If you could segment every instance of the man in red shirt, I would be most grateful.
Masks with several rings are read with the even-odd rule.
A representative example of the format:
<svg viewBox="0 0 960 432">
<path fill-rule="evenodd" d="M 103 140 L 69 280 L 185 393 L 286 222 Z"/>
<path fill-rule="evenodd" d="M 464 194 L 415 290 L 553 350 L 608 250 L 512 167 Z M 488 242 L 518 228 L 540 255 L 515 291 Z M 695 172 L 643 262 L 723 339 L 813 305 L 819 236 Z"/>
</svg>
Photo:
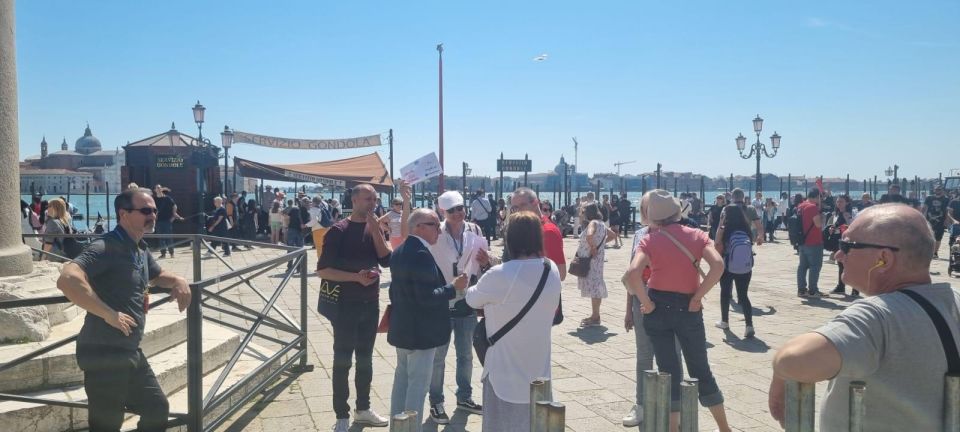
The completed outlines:
<svg viewBox="0 0 960 432">
<path fill-rule="evenodd" d="M 536 193 L 531 188 L 522 187 L 515 190 L 511 199 L 511 213 L 522 211 L 529 211 L 534 213 L 541 217 L 543 237 L 543 251 L 544 255 L 555 263 L 559 271 L 561 281 L 565 279 L 567 265 L 566 267 L 563 245 L 562 236 L 558 227 L 550 220 L 548 215 L 543 215 L 540 209 L 539 200 Z M 506 254 L 508 248 L 504 247 L 504 261 L 510 260 Z"/>
<path fill-rule="evenodd" d="M 796 207 L 801 217 L 801 224 L 804 235 L 804 240 L 798 248 L 799 259 L 800 259 L 797 271 L 798 296 L 805 297 L 825 297 L 829 294 L 820 292 L 818 286 L 818 280 L 823 261 L 822 216 L 820 212 L 820 192 L 818 188 L 811 188 L 807 195 L 807 200 Z M 809 278 L 806 276 L 809 270 Z"/>
</svg>

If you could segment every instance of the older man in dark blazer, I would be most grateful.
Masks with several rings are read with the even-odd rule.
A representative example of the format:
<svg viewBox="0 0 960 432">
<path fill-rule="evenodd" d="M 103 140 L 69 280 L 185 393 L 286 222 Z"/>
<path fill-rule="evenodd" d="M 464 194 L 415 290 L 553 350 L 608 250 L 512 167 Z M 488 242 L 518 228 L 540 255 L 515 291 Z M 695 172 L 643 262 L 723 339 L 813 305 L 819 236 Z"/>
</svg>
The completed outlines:
<svg viewBox="0 0 960 432">
<path fill-rule="evenodd" d="M 388 333 L 388 342 L 397 348 L 397 362 L 391 399 L 391 416 L 410 410 L 418 412 L 417 426 L 421 424 L 424 403 L 431 379 L 436 348 L 448 343 L 451 333 L 448 302 L 456 296 L 456 291 L 464 291 L 468 282 L 465 275 L 460 276 L 448 285 L 428 248 L 438 240 L 440 222 L 435 212 L 427 209 L 418 209 L 411 214 L 408 223 L 409 236 L 392 254 L 390 264 L 392 278 L 389 292 L 391 303 L 390 327 Z"/>
</svg>

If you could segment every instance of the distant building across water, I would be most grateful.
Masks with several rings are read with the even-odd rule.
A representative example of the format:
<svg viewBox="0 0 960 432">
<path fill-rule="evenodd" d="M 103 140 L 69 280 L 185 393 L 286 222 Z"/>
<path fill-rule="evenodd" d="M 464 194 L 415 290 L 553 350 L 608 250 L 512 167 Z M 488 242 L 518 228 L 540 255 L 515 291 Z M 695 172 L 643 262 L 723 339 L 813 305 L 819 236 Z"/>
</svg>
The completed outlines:
<svg viewBox="0 0 960 432">
<path fill-rule="evenodd" d="M 22 194 L 33 193 L 68 193 L 68 187 L 72 193 L 84 192 L 89 182 L 91 192 L 102 192 L 108 181 L 112 189 L 120 184 L 124 152 L 119 149 L 104 151 L 99 139 L 93 135 L 88 124 L 83 135 L 76 140 L 74 151 L 69 150 L 66 138 L 62 141 L 60 150 L 52 153 L 48 152 L 48 145 L 44 136 L 40 144 L 41 155 L 27 157 L 20 165 L 20 190 Z"/>
</svg>

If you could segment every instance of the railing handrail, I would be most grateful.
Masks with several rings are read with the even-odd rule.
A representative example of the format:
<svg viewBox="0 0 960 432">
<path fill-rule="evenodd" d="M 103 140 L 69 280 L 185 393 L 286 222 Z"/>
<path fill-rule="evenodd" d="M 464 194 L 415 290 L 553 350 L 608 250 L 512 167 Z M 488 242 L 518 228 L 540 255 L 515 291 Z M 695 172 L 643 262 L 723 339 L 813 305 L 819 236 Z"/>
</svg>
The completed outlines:
<svg viewBox="0 0 960 432">
<path fill-rule="evenodd" d="M 240 401 L 247 401 L 284 371 L 295 369 L 301 372 L 313 370 L 307 362 L 307 251 L 306 247 L 295 247 L 198 234 L 148 234 L 143 237 L 150 239 L 163 238 L 182 239 L 192 243 L 194 271 L 194 281 L 189 284 L 193 298 L 186 317 L 187 325 L 188 413 L 172 413 L 171 426 L 185 424 L 190 432 L 205 431 L 217 426 L 240 407 Z M 202 311 L 205 297 L 219 299 L 225 308 L 232 307 L 241 312 L 230 311 L 227 315 L 255 321 L 247 330 L 238 325 L 230 325 L 234 330 L 245 332 L 242 343 L 235 351 L 217 381 L 217 386 L 208 393 L 205 404 L 202 397 L 203 368 L 202 363 L 202 320 L 221 321 L 211 317 L 204 317 Z M 295 262 L 299 271 L 301 301 L 299 326 L 276 305 L 276 301 L 295 273 L 290 268 L 264 307 L 257 312 L 225 298 L 223 293 L 244 283 L 260 293 L 244 275 L 253 273 L 253 279 L 285 262 Z M 295 337 L 290 342 L 270 337 L 265 339 L 282 346 L 279 350 L 239 381 L 245 384 L 263 372 L 267 377 L 254 386 L 231 387 L 223 392 L 216 392 L 252 337 L 266 337 L 256 331 L 259 323 Z M 281 250 L 282 255 L 236 269 L 215 252 L 216 256 L 231 270 L 223 274 L 205 279 L 200 278 L 200 246 L 213 250 L 207 240 Z M 71 303 L 65 296 L 44 296 L 0 301 L 0 310 L 5 309 Z M 58 348 L 76 341 L 77 334 L 40 348 L 0 365 L 0 373 L 25 363 Z M 45 405 L 66 406 L 73 408 L 88 408 L 88 403 L 58 401 L 37 397 L 0 393 L 0 401 L 11 400 Z M 78 234 L 31 234 L 23 237 L 88 238 L 100 238 L 103 234 L 86 233 Z M 205 422 L 205 415 L 228 401 L 227 395 L 231 404 L 211 422 Z M 239 282 L 217 292 L 208 291 L 206 287 L 239 278 Z M 151 303 L 150 308 L 172 301 L 173 297 L 168 295 Z M 276 363 L 293 351 L 293 356 L 279 363 L 278 369 L 269 371 L 265 368 Z M 150 293 L 169 294 L 170 289 L 151 286 Z M 288 325 L 268 315 L 271 311 L 281 314 Z M 69 261 L 71 259 L 38 249 L 41 254 L 49 254 Z"/>
</svg>

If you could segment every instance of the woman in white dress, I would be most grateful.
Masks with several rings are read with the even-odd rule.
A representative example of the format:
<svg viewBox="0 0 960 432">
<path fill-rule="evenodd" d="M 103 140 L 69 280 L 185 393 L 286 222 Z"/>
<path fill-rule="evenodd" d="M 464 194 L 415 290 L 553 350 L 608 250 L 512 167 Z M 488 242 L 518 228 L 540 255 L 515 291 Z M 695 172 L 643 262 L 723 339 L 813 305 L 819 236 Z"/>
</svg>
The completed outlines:
<svg viewBox="0 0 960 432">
<path fill-rule="evenodd" d="M 600 309 L 602 299 L 607 297 L 607 290 L 603 275 L 603 271 L 605 256 L 605 250 L 604 245 L 608 240 L 608 234 L 617 235 L 612 231 L 608 229 L 602 220 L 602 215 L 596 202 L 592 202 L 583 207 L 582 214 L 586 222 L 585 230 L 580 233 L 580 240 L 577 252 L 577 256 L 590 259 L 590 269 L 586 277 L 578 277 L 577 284 L 582 297 L 592 298 L 592 314 L 581 321 L 581 326 L 587 327 L 601 324 Z"/>
</svg>

